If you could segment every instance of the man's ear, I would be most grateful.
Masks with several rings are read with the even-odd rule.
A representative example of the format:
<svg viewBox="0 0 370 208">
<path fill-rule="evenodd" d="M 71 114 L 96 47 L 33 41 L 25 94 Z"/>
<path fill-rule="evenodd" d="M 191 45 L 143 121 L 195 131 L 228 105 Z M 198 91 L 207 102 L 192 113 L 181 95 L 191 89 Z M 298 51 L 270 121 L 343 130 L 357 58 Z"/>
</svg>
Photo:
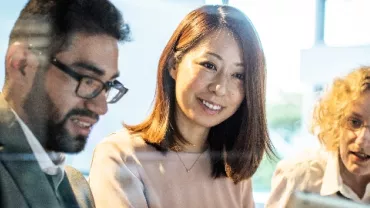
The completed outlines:
<svg viewBox="0 0 370 208">
<path fill-rule="evenodd" d="M 25 44 L 18 42 L 13 42 L 8 48 L 8 49 L 5 62 L 6 62 L 6 69 L 8 74 L 11 74 L 20 73 L 24 76 L 26 75 L 25 68 L 27 60 L 26 53 L 26 48 Z"/>
<path fill-rule="evenodd" d="M 8 49 L 5 62 L 6 62 L 6 68 L 7 72 L 9 75 L 17 77 L 22 76 L 26 76 L 27 74 L 27 70 L 29 70 L 29 68 L 33 68 L 38 64 L 34 61 L 37 61 L 29 48 L 30 47 L 26 44 L 21 42 L 13 42 L 8 48 Z"/>
</svg>

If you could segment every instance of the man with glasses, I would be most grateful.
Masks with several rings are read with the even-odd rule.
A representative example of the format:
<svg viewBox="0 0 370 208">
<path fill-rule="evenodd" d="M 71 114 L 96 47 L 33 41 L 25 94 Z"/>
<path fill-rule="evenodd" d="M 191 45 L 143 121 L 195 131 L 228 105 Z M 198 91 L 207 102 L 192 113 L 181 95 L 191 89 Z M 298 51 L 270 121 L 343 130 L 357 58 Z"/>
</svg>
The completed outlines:
<svg viewBox="0 0 370 208">
<path fill-rule="evenodd" d="M 115 103 L 129 90 L 123 86 L 118 80 L 108 81 L 105 83 L 98 79 L 91 76 L 86 75 L 82 75 L 76 72 L 72 69 L 54 57 L 51 59 L 51 63 L 56 67 L 70 76 L 74 79 L 79 83 L 76 89 L 76 95 L 80 96 L 81 98 L 90 99 L 94 98 L 100 94 L 104 89 L 107 99 L 107 103 Z M 97 73 L 104 73 L 92 66 L 90 70 L 94 71 Z M 87 70 L 90 66 L 85 66 Z"/>
<path fill-rule="evenodd" d="M 118 43 L 128 40 L 129 28 L 124 22 L 120 13 L 109 0 L 29 0 L 21 12 L 11 32 L 5 63 L 6 79 L 0 98 L 0 208 L 21 207 L 94 207 L 94 203 L 87 183 L 81 174 L 73 168 L 64 165 L 64 153 L 77 153 L 83 150 L 92 127 L 98 122 L 100 116 L 107 112 L 107 103 L 116 103 L 129 90 L 115 79 L 119 76 L 118 65 Z"/>
</svg>

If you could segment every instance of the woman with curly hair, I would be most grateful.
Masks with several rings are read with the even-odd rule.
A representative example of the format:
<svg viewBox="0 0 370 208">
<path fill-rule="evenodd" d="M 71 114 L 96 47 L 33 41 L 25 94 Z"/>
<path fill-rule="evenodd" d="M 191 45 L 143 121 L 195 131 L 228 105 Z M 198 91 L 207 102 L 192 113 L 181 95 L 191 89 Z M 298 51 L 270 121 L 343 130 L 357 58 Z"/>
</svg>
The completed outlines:
<svg viewBox="0 0 370 208">
<path fill-rule="evenodd" d="M 290 195 L 296 190 L 316 193 L 325 196 L 334 196 L 348 199 L 359 202 L 370 203 L 370 101 L 370 67 L 362 67 L 353 71 L 346 76 L 342 78 L 335 79 L 332 85 L 320 100 L 314 110 L 311 130 L 318 138 L 322 145 L 321 149 L 294 158 L 281 161 L 278 165 L 272 180 L 272 191 L 266 207 L 285 207 Z"/>
</svg>

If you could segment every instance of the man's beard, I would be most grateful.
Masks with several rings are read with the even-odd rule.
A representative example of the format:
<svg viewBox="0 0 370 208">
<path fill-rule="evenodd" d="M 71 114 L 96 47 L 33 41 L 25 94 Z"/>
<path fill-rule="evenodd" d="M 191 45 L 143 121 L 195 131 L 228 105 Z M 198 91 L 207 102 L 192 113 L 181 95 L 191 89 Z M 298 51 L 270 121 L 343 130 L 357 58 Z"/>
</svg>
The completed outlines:
<svg viewBox="0 0 370 208">
<path fill-rule="evenodd" d="M 87 140 L 87 136 L 80 135 L 72 136 L 66 128 L 67 123 L 69 119 L 73 116 L 86 116 L 98 120 L 98 116 L 90 111 L 86 109 L 72 109 L 64 118 L 64 119 L 56 124 L 55 120 L 50 119 L 47 125 L 48 129 L 47 133 L 48 137 L 45 147 L 46 149 L 51 150 L 58 152 L 77 153 L 83 150 L 86 144 Z"/>
<path fill-rule="evenodd" d="M 28 125 L 31 130 L 44 148 L 48 151 L 64 152 L 69 153 L 77 153 L 83 150 L 87 141 L 87 136 L 78 135 L 74 136 L 66 129 L 68 120 L 73 116 L 86 116 L 98 120 L 99 116 L 87 109 L 71 109 L 60 122 L 61 117 L 60 112 L 50 98 L 44 88 L 43 82 L 39 78 L 35 78 L 35 83 L 30 92 L 25 100 L 23 107 L 28 117 L 29 122 Z"/>
</svg>

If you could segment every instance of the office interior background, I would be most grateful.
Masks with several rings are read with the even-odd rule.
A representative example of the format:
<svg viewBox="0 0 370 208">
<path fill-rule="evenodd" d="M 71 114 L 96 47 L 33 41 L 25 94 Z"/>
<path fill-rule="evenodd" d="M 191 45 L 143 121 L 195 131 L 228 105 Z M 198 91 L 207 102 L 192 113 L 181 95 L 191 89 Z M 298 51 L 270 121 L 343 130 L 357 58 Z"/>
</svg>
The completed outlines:
<svg viewBox="0 0 370 208">
<path fill-rule="evenodd" d="M 227 4 L 239 8 L 252 20 L 260 36 L 265 51 L 267 62 L 267 113 L 270 136 L 280 158 L 273 160 L 264 159 L 253 179 L 254 197 L 257 204 L 263 204 L 266 200 L 270 190 L 270 181 L 277 162 L 281 159 L 291 157 L 307 148 L 314 148 L 318 146 L 318 141 L 308 130 L 313 106 L 322 92 L 334 77 L 343 75 L 356 67 L 370 64 L 370 27 L 368 27 L 370 1 L 364 0 L 208 0 L 111 0 L 122 12 L 132 31 L 132 42 L 120 45 L 119 67 L 122 73 L 119 79 L 130 89 L 128 93 L 119 103 L 109 106 L 109 111 L 94 128 L 84 151 L 77 155 L 68 155 L 67 163 L 79 169 L 88 177 L 91 160 L 94 148 L 104 137 L 122 127 L 122 123 L 135 124 L 143 120 L 151 111 L 152 101 L 154 97 L 157 66 L 161 52 L 175 29 L 184 16 L 192 10 L 205 4 Z M 4 63 L 10 30 L 26 0 L 7 1 L 6 6 L 0 7 L 0 20 L 2 24 L 2 29 L 0 35 L 0 63 Z M 0 72 L 0 86 L 3 85 L 5 71 Z"/>
</svg>

